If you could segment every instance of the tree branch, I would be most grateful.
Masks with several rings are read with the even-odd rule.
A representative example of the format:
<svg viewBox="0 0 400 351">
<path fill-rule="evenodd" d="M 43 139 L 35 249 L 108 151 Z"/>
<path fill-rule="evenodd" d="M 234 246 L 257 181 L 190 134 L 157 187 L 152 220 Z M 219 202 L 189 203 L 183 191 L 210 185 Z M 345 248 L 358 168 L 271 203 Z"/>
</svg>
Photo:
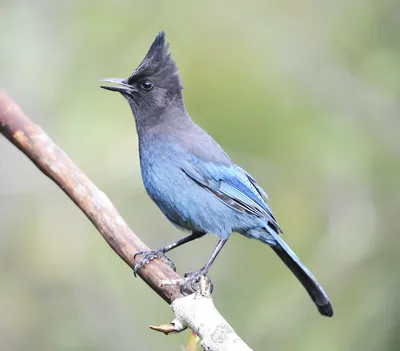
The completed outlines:
<svg viewBox="0 0 400 351">
<path fill-rule="evenodd" d="M 149 250 L 147 246 L 135 235 L 122 218 L 107 196 L 94 185 L 89 179 L 72 161 L 50 138 L 41 128 L 33 123 L 20 109 L 4 91 L 0 89 L 0 132 L 12 143 L 18 148 L 47 176 L 55 182 L 82 211 L 99 231 L 110 246 L 132 269 L 137 262 L 134 258 L 134 254 L 139 251 Z M 202 346 L 207 350 L 250 350 L 246 344 L 242 341 L 215 308 L 210 297 L 205 297 L 194 294 L 182 298 L 179 285 L 169 284 L 160 285 L 160 281 L 178 281 L 183 279 L 165 263 L 157 258 L 139 270 L 138 274 L 159 296 L 172 305 L 176 318 L 172 324 L 177 327 L 173 331 L 177 332 L 189 327 L 202 338 Z"/>
</svg>

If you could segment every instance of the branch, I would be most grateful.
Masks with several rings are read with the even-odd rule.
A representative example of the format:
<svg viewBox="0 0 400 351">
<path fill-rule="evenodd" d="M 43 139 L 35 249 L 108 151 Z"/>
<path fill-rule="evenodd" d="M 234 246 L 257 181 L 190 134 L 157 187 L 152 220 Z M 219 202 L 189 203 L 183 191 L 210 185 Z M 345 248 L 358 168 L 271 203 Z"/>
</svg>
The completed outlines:
<svg viewBox="0 0 400 351">
<path fill-rule="evenodd" d="M 252 351 L 240 338 L 233 329 L 219 313 L 215 307 L 209 294 L 203 295 L 199 293 L 195 293 L 185 297 L 177 299 L 171 305 L 176 317 L 172 323 L 178 331 L 180 326 L 187 326 L 193 330 L 201 339 L 201 344 L 205 350 L 244 351 Z"/>
<path fill-rule="evenodd" d="M 25 116 L 18 106 L 4 91 L 0 89 L 0 132 L 21 151 L 47 176 L 56 183 L 90 220 L 113 250 L 132 268 L 138 263 L 134 258 L 134 254 L 139 251 L 150 250 L 131 230 L 106 195 L 93 184 L 89 179 L 72 161 L 61 148 L 56 145 L 44 131 Z M 188 327 L 198 334 L 202 340 L 203 347 L 207 350 L 250 350 L 236 334 L 215 308 L 210 297 L 204 297 L 193 294 L 183 298 L 178 284 L 160 284 L 161 281 L 181 281 L 181 277 L 177 274 L 162 260 L 157 259 L 152 261 L 139 270 L 138 275 L 161 297 L 167 302 L 171 303 L 176 316 L 174 332 L 178 332 Z M 236 346 L 231 347 L 232 339 Z"/>
</svg>

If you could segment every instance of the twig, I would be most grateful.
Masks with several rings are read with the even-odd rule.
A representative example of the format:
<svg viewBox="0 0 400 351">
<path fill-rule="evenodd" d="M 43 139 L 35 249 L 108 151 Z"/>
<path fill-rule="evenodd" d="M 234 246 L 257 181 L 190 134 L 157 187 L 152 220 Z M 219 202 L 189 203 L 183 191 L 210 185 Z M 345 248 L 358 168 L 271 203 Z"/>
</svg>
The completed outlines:
<svg viewBox="0 0 400 351">
<path fill-rule="evenodd" d="M 200 343 L 205 350 L 251 350 L 240 338 L 233 329 L 220 314 L 215 307 L 211 298 L 210 292 L 211 286 L 205 276 L 202 276 L 199 285 L 199 291 L 183 298 L 176 299 L 171 305 L 176 317 L 170 324 L 166 324 L 159 326 L 150 326 L 151 329 L 168 334 L 179 332 L 186 329 L 188 327 L 200 337 Z M 182 284 L 182 282 L 172 281 L 167 283 L 175 283 Z"/>
<path fill-rule="evenodd" d="M 33 123 L 20 109 L 4 91 L 0 89 L 0 132 L 29 158 L 40 170 L 57 184 L 66 194 L 83 212 L 94 225 L 114 251 L 132 268 L 136 263 L 134 256 L 135 252 L 148 250 L 147 246 L 133 233 L 106 195 L 95 186 L 89 179 L 72 161 L 50 138 L 41 128 Z M 140 269 L 138 275 L 160 296 L 171 305 L 176 315 L 173 325 L 175 333 L 189 327 L 202 338 L 202 345 L 207 350 L 250 350 L 236 334 L 215 308 L 210 297 L 204 297 L 193 294 L 182 298 L 179 286 L 172 284 L 161 285 L 160 281 L 182 281 L 181 277 L 162 261 L 157 259 Z M 236 347 L 240 344 L 241 348 L 231 348 L 234 340 Z"/>
<path fill-rule="evenodd" d="M 191 328 L 201 339 L 200 343 L 205 350 L 234 351 L 251 351 L 251 349 L 244 343 L 227 322 L 220 314 L 215 307 L 210 296 L 204 297 L 197 293 L 181 298 L 177 299 L 171 304 L 176 317 L 172 323 L 178 332 L 182 326 Z"/>
</svg>

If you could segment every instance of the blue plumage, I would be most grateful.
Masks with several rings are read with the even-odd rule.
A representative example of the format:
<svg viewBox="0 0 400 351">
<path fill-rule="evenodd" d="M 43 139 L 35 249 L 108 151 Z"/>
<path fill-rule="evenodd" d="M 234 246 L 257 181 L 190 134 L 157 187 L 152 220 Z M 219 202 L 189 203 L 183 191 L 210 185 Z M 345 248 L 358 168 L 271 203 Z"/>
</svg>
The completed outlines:
<svg viewBox="0 0 400 351">
<path fill-rule="evenodd" d="M 268 203 L 268 196 L 250 175 L 234 163 L 213 138 L 192 121 L 185 108 L 181 92 L 183 88 L 176 66 L 168 52 L 168 46 L 165 42 L 164 33 L 160 33 L 143 61 L 128 79 L 110 79 L 106 80 L 119 86 L 105 86 L 106 89 L 120 92 L 128 101 L 135 117 L 139 141 L 139 148 L 142 177 L 147 193 L 169 220 L 178 227 L 192 234 L 160 249 L 139 254 L 144 255 L 135 268 L 135 272 L 156 257 L 166 257 L 165 253 L 176 247 L 210 233 L 218 236 L 219 243 L 203 269 L 188 274 L 188 280 L 192 283 L 197 281 L 201 275 L 207 274 L 213 262 L 232 232 L 237 232 L 247 237 L 257 239 L 269 245 L 301 282 L 323 315 L 332 316 L 333 310 L 327 295 L 308 269 L 304 265 L 279 235 L 282 231 L 277 222 Z"/>
</svg>

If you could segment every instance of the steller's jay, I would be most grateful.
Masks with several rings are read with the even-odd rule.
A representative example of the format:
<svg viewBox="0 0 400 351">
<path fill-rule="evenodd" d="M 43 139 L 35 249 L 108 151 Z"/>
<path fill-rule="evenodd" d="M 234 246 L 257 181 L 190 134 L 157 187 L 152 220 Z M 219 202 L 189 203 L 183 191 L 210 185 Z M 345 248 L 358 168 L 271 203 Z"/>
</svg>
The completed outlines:
<svg viewBox="0 0 400 351">
<path fill-rule="evenodd" d="M 127 79 L 110 78 L 102 81 L 117 84 L 113 86 L 101 86 L 105 89 L 119 92 L 127 99 L 135 118 L 139 142 L 140 163 L 143 182 L 149 196 L 172 223 L 179 228 L 191 232 L 188 236 L 157 250 L 137 253 L 143 257 L 134 268 L 135 273 L 154 258 L 165 259 L 175 270 L 175 266 L 165 253 L 183 244 L 199 238 L 208 233 L 216 234 L 219 241 L 210 258 L 202 269 L 184 274 L 192 288 L 202 275 L 208 276 L 209 269 L 232 232 L 237 232 L 249 238 L 257 239 L 271 247 L 303 285 L 323 316 L 333 316 L 333 310 L 328 297 L 316 279 L 279 235 L 282 231 L 277 222 L 268 204 L 268 196 L 251 175 L 234 163 L 215 140 L 195 123 L 186 111 L 182 95 L 183 86 L 175 63 L 169 54 L 164 32 L 160 32 L 142 62 Z"/>
</svg>

